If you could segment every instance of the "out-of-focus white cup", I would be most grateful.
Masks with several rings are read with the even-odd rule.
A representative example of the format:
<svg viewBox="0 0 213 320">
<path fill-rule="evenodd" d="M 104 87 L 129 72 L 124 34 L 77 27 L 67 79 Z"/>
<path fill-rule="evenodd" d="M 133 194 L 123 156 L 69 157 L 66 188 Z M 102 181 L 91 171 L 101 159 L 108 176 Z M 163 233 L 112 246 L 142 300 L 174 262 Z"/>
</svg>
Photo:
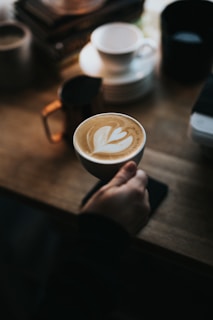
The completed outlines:
<svg viewBox="0 0 213 320">
<path fill-rule="evenodd" d="M 124 22 L 113 22 L 102 25 L 98 27 L 92 32 L 91 37 L 91 42 L 93 46 L 97 51 L 107 70 L 114 72 L 122 72 L 128 69 L 133 59 L 137 56 L 141 58 L 150 56 L 155 52 L 156 48 L 155 42 L 149 38 L 144 38 L 142 31 L 138 27 L 133 24 Z"/>
</svg>

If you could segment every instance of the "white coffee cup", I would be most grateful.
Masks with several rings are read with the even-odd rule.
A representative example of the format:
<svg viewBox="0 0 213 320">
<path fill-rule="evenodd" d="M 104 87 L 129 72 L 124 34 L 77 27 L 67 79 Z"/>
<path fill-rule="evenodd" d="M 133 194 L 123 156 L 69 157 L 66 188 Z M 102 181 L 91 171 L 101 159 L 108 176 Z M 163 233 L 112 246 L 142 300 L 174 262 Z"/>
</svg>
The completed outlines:
<svg viewBox="0 0 213 320">
<path fill-rule="evenodd" d="M 137 165 L 142 157 L 146 142 L 146 133 L 142 125 L 137 120 L 127 114 L 108 112 L 110 113 L 100 113 L 89 118 L 82 122 L 76 129 L 73 136 L 73 143 L 75 151 L 80 161 L 86 170 L 99 179 L 106 181 L 110 180 L 123 164 L 131 160 L 135 161 Z"/>
<path fill-rule="evenodd" d="M 105 65 L 107 69 L 112 72 L 121 72 L 127 70 L 131 62 L 136 56 L 143 57 L 147 57 L 152 55 L 156 50 L 156 46 L 153 40 L 149 38 L 144 38 L 142 31 L 135 25 L 130 23 L 122 22 L 113 22 L 102 25 L 98 27 L 92 32 L 91 37 L 91 42 L 93 46 L 97 51 L 101 59 Z"/>
</svg>

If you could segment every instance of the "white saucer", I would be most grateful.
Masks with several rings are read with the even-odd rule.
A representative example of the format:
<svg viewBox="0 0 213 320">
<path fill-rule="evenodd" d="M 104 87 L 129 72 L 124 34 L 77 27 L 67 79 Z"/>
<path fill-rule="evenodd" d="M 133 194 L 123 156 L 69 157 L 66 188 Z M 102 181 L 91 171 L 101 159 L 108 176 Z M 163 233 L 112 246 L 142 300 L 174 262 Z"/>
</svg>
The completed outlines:
<svg viewBox="0 0 213 320">
<path fill-rule="evenodd" d="M 131 84 L 126 88 L 126 86 L 117 86 L 115 87 L 103 86 L 103 93 L 105 101 L 112 103 L 129 103 L 133 101 L 137 100 L 146 94 L 151 90 L 153 83 L 153 72 L 143 79 Z"/>
<path fill-rule="evenodd" d="M 120 73 L 111 73 L 107 71 L 107 67 L 103 65 L 98 53 L 91 43 L 88 43 L 81 51 L 79 57 L 79 63 L 82 71 L 89 75 L 103 78 L 104 85 L 118 85 L 130 83 L 145 78 L 148 74 L 152 72 L 154 64 L 154 56 L 147 58 L 135 57 L 135 58 L 130 65 L 127 71 Z"/>
<path fill-rule="evenodd" d="M 89 42 L 81 51 L 79 55 L 79 64 L 82 72 L 90 76 L 103 78 L 103 95 L 106 102 L 119 103 L 128 103 L 139 98 L 149 92 L 152 87 L 155 63 L 155 54 L 152 55 L 146 58 L 142 58 L 138 56 L 134 58 L 129 67 L 126 71 L 118 73 L 113 73 L 108 71 L 106 66 L 103 63 L 96 50 Z"/>
</svg>

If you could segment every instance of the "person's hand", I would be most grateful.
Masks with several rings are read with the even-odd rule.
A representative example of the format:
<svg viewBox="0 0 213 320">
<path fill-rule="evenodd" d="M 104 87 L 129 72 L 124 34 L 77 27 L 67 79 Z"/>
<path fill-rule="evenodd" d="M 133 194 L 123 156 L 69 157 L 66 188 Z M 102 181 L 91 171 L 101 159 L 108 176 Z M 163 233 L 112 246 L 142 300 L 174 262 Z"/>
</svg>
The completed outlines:
<svg viewBox="0 0 213 320">
<path fill-rule="evenodd" d="M 96 213 L 108 217 L 122 225 L 130 234 L 134 234 L 148 222 L 150 208 L 148 192 L 146 188 L 148 180 L 146 173 L 142 170 L 138 169 L 136 165 L 132 160 L 123 166 L 110 182 L 99 189 L 88 201 L 81 209 L 80 213 Z"/>
</svg>

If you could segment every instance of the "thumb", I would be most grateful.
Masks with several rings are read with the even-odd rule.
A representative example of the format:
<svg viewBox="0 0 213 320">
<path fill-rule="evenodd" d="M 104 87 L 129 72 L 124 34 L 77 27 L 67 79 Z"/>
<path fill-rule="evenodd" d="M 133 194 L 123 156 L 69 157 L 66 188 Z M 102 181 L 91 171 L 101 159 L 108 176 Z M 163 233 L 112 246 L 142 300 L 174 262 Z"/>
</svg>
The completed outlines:
<svg viewBox="0 0 213 320">
<path fill-rule="evenodd" d="M 128 180 L 135 176 L 137 170 L 137 166 L 135 162 L 131 161 L 129 161 L 121 167 L 121 168 L 111 181 L 109 183 L 110 186 L 119 186 L 126 183 Z"/>
</svg>

